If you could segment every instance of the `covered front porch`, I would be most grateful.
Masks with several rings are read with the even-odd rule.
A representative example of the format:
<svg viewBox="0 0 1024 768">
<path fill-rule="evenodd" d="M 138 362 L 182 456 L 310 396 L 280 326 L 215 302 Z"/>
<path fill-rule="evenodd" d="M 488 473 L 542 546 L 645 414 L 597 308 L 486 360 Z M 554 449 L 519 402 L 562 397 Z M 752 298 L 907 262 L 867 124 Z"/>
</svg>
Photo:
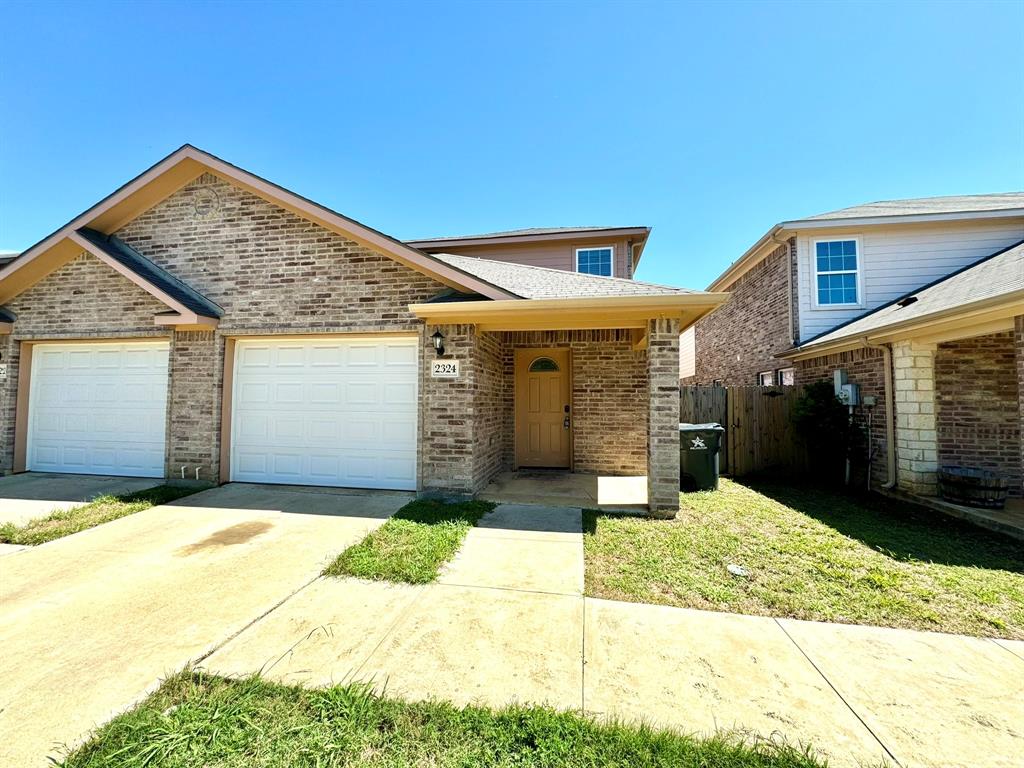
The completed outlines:
<svg viewBox="0 0 1024 768">
<path fill-rule="evenodd" d="M 1021 437 L 1024 424 L 1024 315 L 1004 323 L 1005 330 L 987 333 L 962 332 L 941 337 L 909 339 L 893 343 L 892 350 L 898 490 L 931 508 L 1024 539 L 1024 444 Z M 1009 497 L 1004 509 L 983 509 L 944 496 L 939 471 L 942 467 L 962 467 L 986 472 L 1003 484 Z"/>
<path fill-rule="evenodd" d="M 422 402 L 421 489 L 426 493 L 467 493 L 511 501 L 539 500 L 571 506 L 646 509 L 654 516 L 673 517 L 679 507 L 678 366 L 680 328 L 710 309 L 707 298 L 685 295 L 516 302 L 466 302 L 417 305 L 412 310 L 425 321 Z M 458 362 L 458 379 L 434 376 L 434 362 Z"/>
</svg>

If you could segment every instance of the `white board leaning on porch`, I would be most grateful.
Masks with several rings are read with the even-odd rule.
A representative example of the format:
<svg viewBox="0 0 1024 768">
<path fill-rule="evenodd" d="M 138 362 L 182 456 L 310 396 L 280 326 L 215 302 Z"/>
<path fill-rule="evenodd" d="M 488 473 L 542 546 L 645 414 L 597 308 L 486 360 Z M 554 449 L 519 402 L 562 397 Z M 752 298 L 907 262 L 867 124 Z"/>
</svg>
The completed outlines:
<svg viewBox="0 0 1024 768">
<path fill-rule="evenodd" d="M 431 368 L 431 376 L 434 378 L 459 378 L 459 360 L 433 360 Z"/>
</svg>

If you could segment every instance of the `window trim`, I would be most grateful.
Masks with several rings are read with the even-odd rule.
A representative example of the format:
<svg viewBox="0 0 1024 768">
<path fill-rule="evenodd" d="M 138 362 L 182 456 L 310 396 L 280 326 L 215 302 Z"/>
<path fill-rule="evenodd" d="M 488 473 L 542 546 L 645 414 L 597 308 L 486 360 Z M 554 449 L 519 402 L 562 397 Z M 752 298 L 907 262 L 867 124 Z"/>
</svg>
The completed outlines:
<svg viewBox="0 0 1024 768">
<path fill-rule="evenodd" d="M 759 371 L 757 375 L 757 386 L 775 386 L 775 382 L 776 376 L 774 370 L 767 370 L 763 371 Z M 763 383 L 762 378 L 767 375 L 771 380 L 771 382 L 767 384 Z"/>
<path fill-rule="evenodd" d="M 809 255 L 811 280 L 810 288 L 812 308 L 825 311 L 832 310 L 844 310 L 862 308 L 866 307 L 864 292 L 864 255 L 861 235 L 834 235 L 827 237 L 810 238 Z M 819 303 L 818 296 L 817 279 L 819 275 L 838 274 L 849 274 L 851 270 L 843 270 L 818 272 L 816 253 L 818 243 L 825 243 L 847 241 L 853 240 L 856 244 L 857 268 L 854 272 L 856 279 L 856 287 L 858 299 L 857 303 L 825 304 Z"/>
<path fill-rule="evenodd" d="M 789 366 L 791 367 L 781 368 L 776 370 L 777 378 L 777 386 L 795 386 L 795 366 Z M 793 376 L 793 383 L 787 385 L 783 380 L 785 372 L 792 372 Z"/>
<path fill-rule="evenodd" d="M 610 275 L 607 277 L 616 277 L 615 263 L 616 257 L 616 250 L 614 244 L 609 245 L 602 245 L 580 246 L 575 247 L 574 252 L 575 256 L 574 261 L 575 272 L 579 274 L 584 274 L 594 276 L 605 277 L 602 275 L 592 275 L 592 273 L 584 273 L 580 271 L 579 264 L 579 256 L 581 251 L 599 250 L 606 249 L 610 250 L 611 254 L 610 263 Z"/>
</svg>

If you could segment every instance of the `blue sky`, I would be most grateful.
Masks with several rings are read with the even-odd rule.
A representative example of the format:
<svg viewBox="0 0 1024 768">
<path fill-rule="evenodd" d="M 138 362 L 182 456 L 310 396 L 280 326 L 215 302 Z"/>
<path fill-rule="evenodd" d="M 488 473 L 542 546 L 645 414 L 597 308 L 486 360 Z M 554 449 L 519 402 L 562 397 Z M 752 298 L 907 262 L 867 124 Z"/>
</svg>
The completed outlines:
<svg viewBox="0 0 1024 768">
<path fill-rule="evenodd" d="M 879 199 L 1024 189 L 1024 10 L 1022 2 L 848 3 L 228 3 L 7 3 L 0 7 L 0 26 L 9 31 L 0 50 L 0 249 L 22 250 L 187 141 L 400 239 L 548 225 L 649 225 L 655 228 L 637 277 L 701 289 L 777 221 Z"/>
</svg>

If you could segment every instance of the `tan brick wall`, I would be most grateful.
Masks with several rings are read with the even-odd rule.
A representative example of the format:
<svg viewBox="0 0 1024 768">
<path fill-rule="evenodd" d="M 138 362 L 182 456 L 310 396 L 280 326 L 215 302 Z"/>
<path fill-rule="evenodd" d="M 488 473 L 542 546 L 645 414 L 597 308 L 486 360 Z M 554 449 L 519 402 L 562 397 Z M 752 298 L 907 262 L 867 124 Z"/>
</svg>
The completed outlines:
<svg viewBox="0 0 1024 768">
<path fill-rule="evenodd" d="M 225 309 L 217 331 L 207 334 L 179 334 L 172 351 L 171 419 L 168 434 L 168 467 L 174 476 L 185 463 L 192 478 L 197 464 L 215 480 L 220 478 L 220 399 L 225 335 L 395 331 L 419 332 L 421 323 L 408 312 L 407 305 L 428 299 L 445 287 L 389 258 L 341 237 L 209 174 L 205 174 L 125 226 L 116 235 Z M 213 202 L 213 213 L 197 214 L 197 201 Z"/>
<path fill-rule="evenodd" d="M 835 370 L 842 368 L 847 371 L 849 381 L 860 385 L 862 396 L 873 395 L 878 401 L 871 415 L 871 426 L 868 430 L 868 410 L 863 407 L 855 409 L 854 422 L 869 438 L 870 446 L 866 446 L 863 455 L 851 457 L 852 481 L 860 485 L 866 481 L 867 451 L 869 447 L 873 449 L 871 468 L 873 486 L 877 487 L 888 479 L 887 462 L 888 448 L 887 441 L 884 375 L 885 358 L 879 349 L 860 349 L 796 362 L 795 367 L 795 384 L 804 385 L 817 381 L 832 381 Z"/>
<path fill-rule="evenodd" d="M 188 466 L 185 480 L 195 480 L 198 467 L 200 480 L 215 482 L 220 476 L 219 435 L 220 424 L 224 342 L 212 331 L 195 332 L 175 332 L 171 343 L 168 406 L 171 427 L 168 431 L 167 476 L 173 479 L 181 479 L 181 466 Z"/>
<path fill-rule="evenodd" d="M 648 329 L 647 377 L 648 381 L 647 465 L 648 473 L 648 503 L 651 514 L 657 517 L 674 517 L 679 508 L 679 485 L 680 473 L 679 450 L 679 388 L 678 381 L 680 324 L 678 320 L 659 320 L 649 321 Z"/>
<path fill-rule="evenodd" d="M 1014 345 L 1017 377 L 1018 399 L 1018 427 L 1021 438 L 1020 445 L 1020 466 L 1024 469 L 1024 315 L 1015 316 L 1014 337 Z M 1024 496 L 1024 488 L 1021 488 L 1022 494 Z M 1024 483 L 1024 477 L 1021 482 Z"/>
<path fill-rule="evenodd" d="M 939 465 L 951 464 L 992 470 L 1009 479 L 1015 495 L 1020 496 L 1022 482 L 1021 433 L 1017 361 L 1013 331 L 939 344 L 935 356 L 935 397 L 936 401 Z"/>
<path fill-rule="evenodd" d="M 154 327 L 153 315 L 167 310 L 166 306 L 93 256 L 83 253 L 8 302 L 6 306 L 17 316 L 13 334 L 4 341 L 3 360 L 8 366 L 8 377 L 0 386 L 0 473 L 10 472 L 13 467 L 16 397 L 20 367 L 20 341 L 43 339 L 81 339 L 115 337 L 170 337 L 169 331 Z"/>
<path fill-rule="evenodd" d="M 576 331 L 510 332 L 503 334 L 505 380 L 504 413 L 505 434 L 503 467 L 514 463 L 514 348 L 570 348 L 572 363 L 572 401 L 574 470 L 578 472 L 614 475 L 642 475 L 647 473 L 646 429 L 647 425 L 647 396 L 646 351 L 633 351 L 631 333 L 627 330 L 580 330 Z"/>
<path fill-rule="evenodd" d="M 748 386 L 756 384 L 758 372 L 789 367 L 789 363 L 773 356 L 791 346 L 792 334 L 790 330 L 787 300 L 787 273 L 795 268 L 790 244 L 779 247 L 747 273 L 723 290 L 730 292 L 730 300 L 695 325 L 695 356 L 696 374 L 683 380 L 684 384 L 709 385 L 718 379 L 726 386 Z"/>
</svg>

